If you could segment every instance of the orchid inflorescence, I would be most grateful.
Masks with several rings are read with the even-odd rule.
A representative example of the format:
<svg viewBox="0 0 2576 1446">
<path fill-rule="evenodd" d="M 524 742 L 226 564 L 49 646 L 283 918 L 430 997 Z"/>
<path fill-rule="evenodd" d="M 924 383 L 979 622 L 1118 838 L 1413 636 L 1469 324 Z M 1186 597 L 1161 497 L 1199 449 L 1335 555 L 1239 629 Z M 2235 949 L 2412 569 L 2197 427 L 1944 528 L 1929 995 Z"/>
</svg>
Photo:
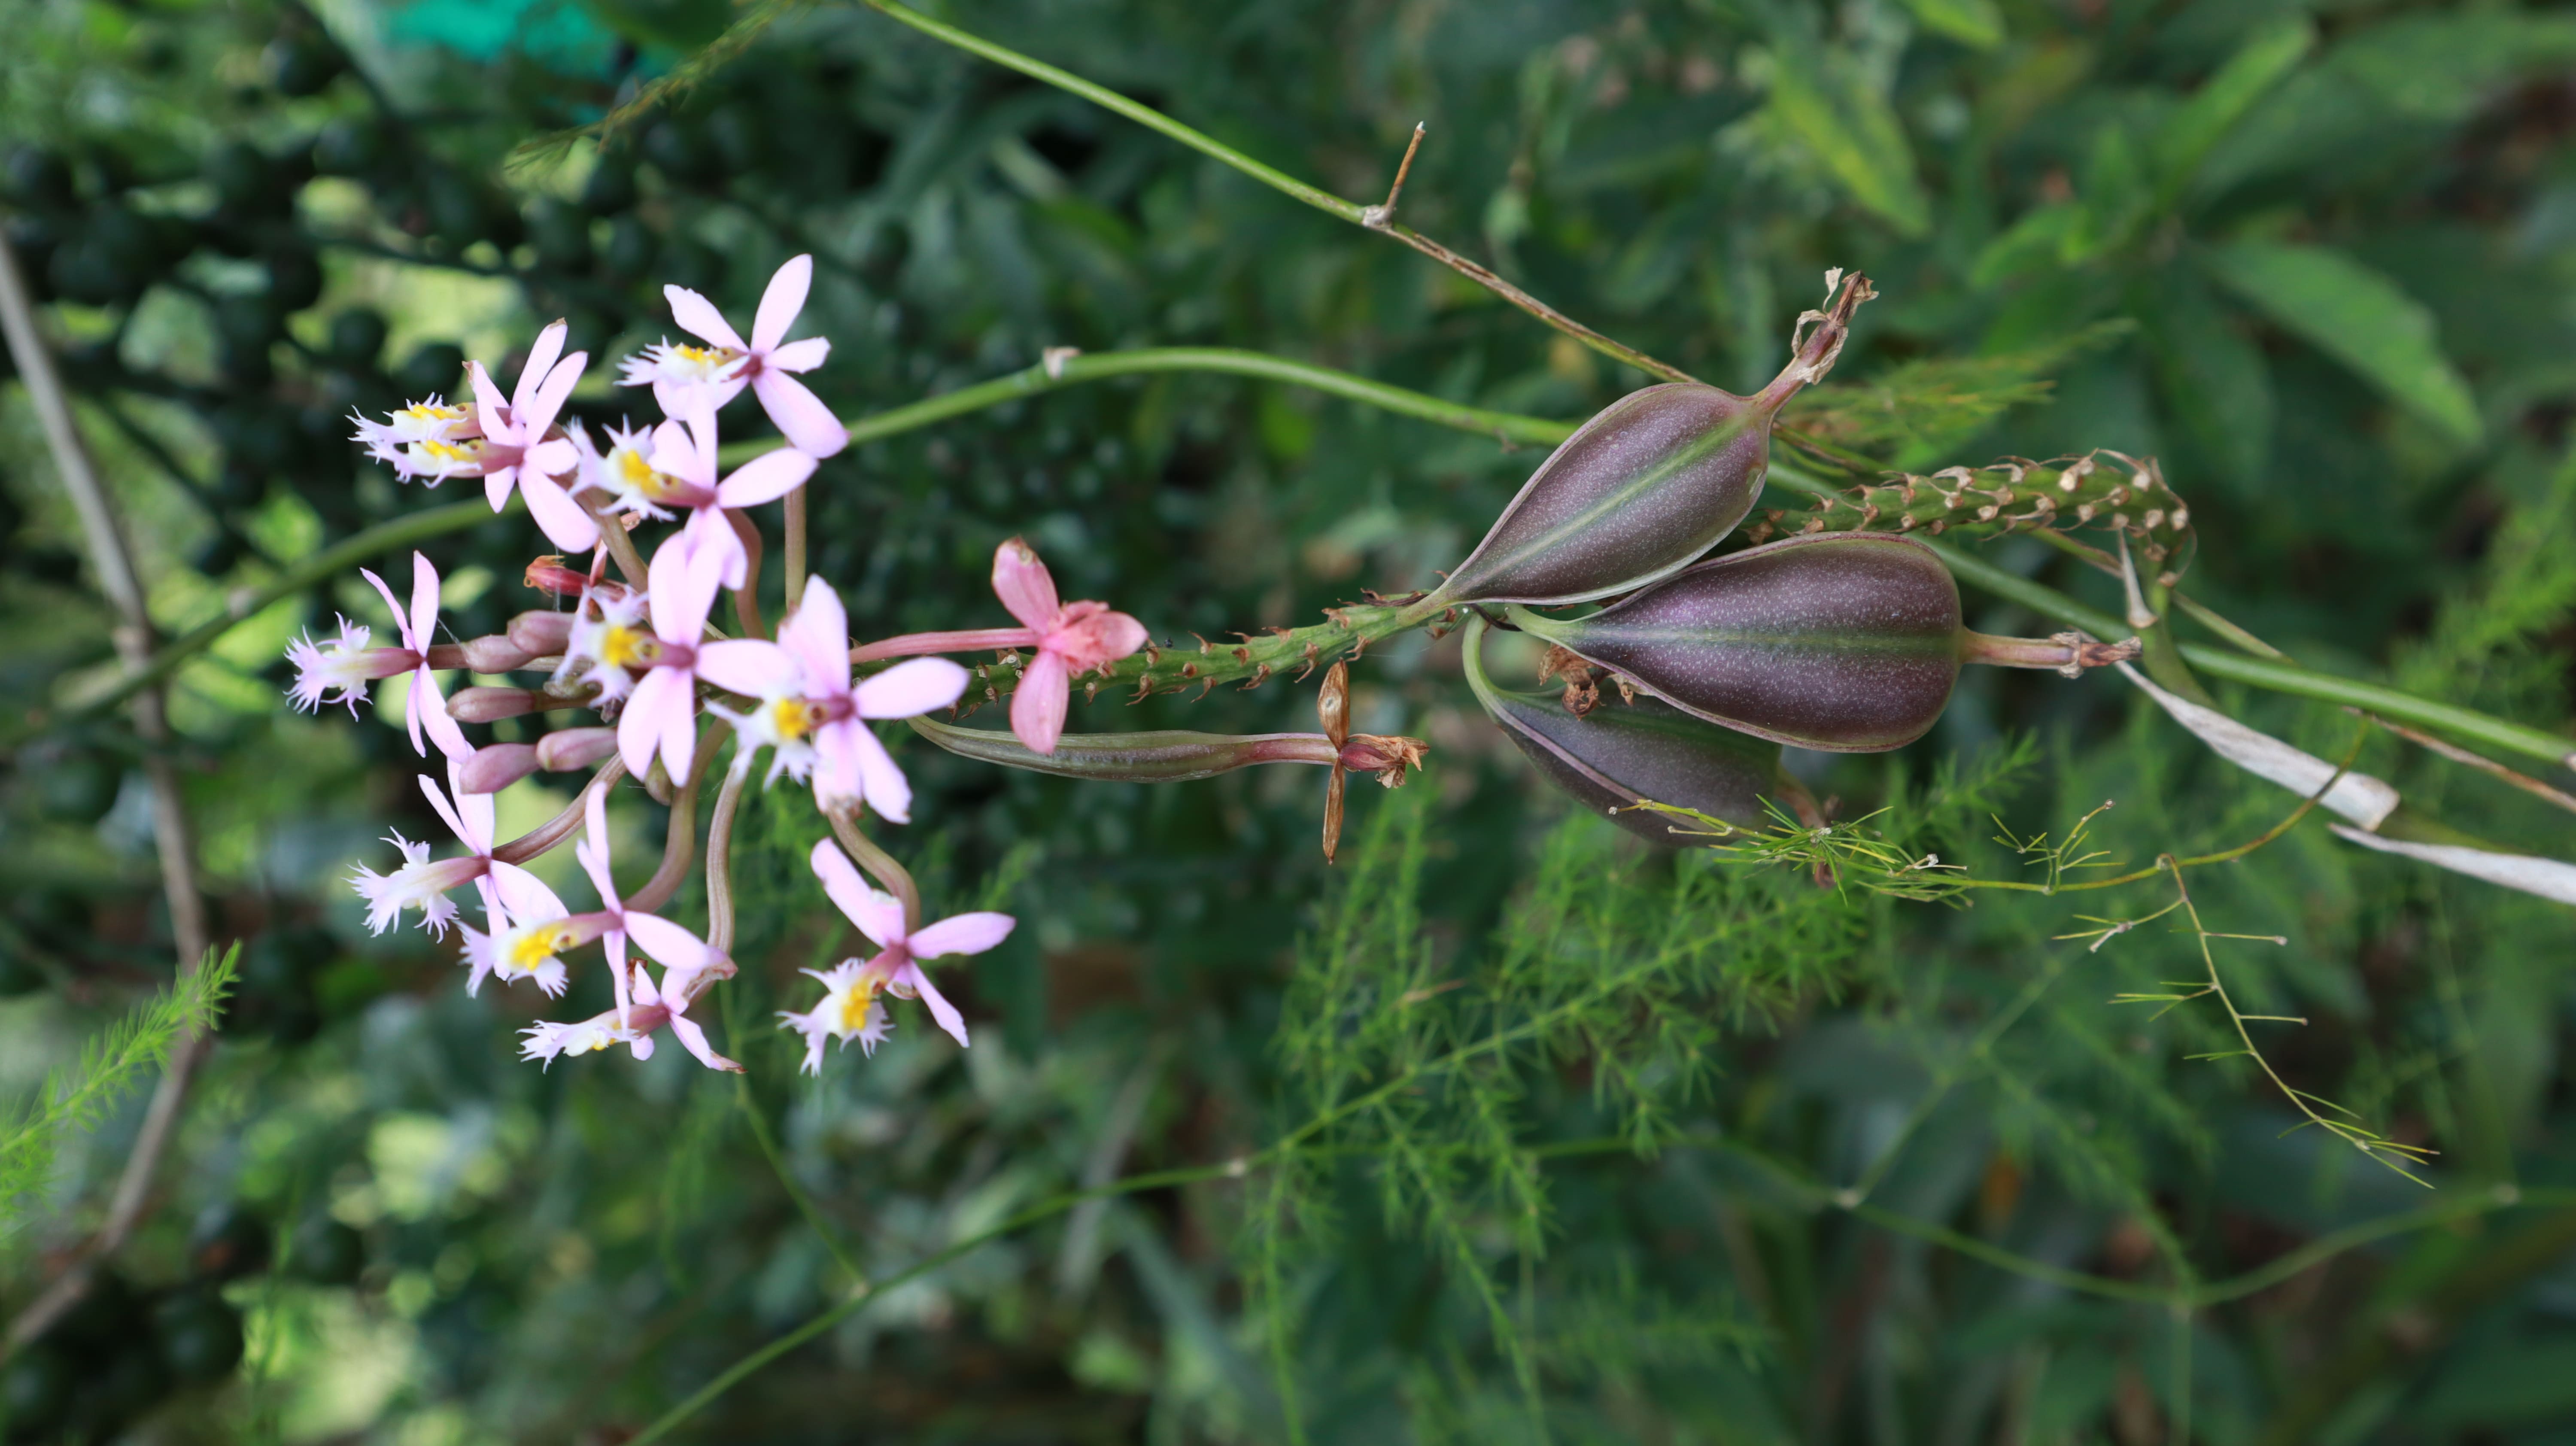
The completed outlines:
<svg viewBox="0 0 2576 1446">
<path fill-rule="evenodd" d="M 796 377 L 826 362 L 827 339 L 787 340 L 811 286 L 812 259 L 799 255 L 773 275 L 746 341 L 702 294 L 666 285 L 675 320 L 699 343 L 661 343 L 621 362 L 619 385 L 649 389 L 664 419 L 594 437 L 562 408 L 589 365 L 559 320 L 540 331 L 514 391 L 506 399 L 479 361 L 466 365 L 468 401 L 432 396 L 378 421 L 356 416 L 357 441 L 406 482 L 480 477 L 496 514 L 516 491 L 558 554 L 533 561 L 527 579 L 571 606 L 521 614 L 503 635 L 439 643 L 439 572 L 416 552 L 408 606 L 373 571 L 361 571 L 391 612 L 399 647 L 372 647 L 372 629 L 342 617 L 337 635 L 289 644 L 294 706 L 356 705 L 372 680 L 409 675 L 404 722 L 416 752 L 443 756 L 444 780 L 423 776 L 420 787 L 463 851 L 433 859 L 431 845 L 391 835 L 402 862 L 386 874 L 361 866 L 350 879 L 379 935 L 411 910 L 436 938 L 459 924 L 469 994 L 491 979 L 561 997 L 569 983 L 565 952 L 598 940 L 609 965 L 615 1008 L 591 1019 L 529 1027 L 523 1055 L 543 1062 L 623 1044 L 645 1059 L 664 1028 L 709 1069 L 743 1068 L 714 1050 L 689 1012 L 708 988 L 736 973 L 724 949 L 730 914 L 705 937 L 655 911 L 676 880 L 622 895 L 611 876 L 607 789 L 621 775 L 693 788 L 717 739 L 699 715 L 732 732 L 731 789 L 770 751 L 764 787 L 784 776 L 810 784 L 816 805 L 860 859 L 821 839 L 809 861 L 825 892 L 878 950 L 814 975 L 827 991 L 811 1011 L 780 1014 L 807 1042 L 803 1068 L 819 1074 L 827 1037 L 872 1051 L 893 1027 L 883 997 L 922 1000 L 942 1030 L 966 1045 L 966 1024 L 921 968 L 925 960 L 992 949 L 1014 928 L 1010 915 L 978 911 L 923 926 L 910 877 L 856 830 L 863 809 L 894 825 L 910 821 L 911 792 L 902 770 L 868 724 L 955 706 L 970 682 L 966 668 L 936 654 L 1026 648 L 1009 716 L 1017 744 L 1040 757 L 1055 754 L 1075 679 L 1146 646 L 1143 626 L 1097 601 L 1061 603 L 1046 565 L 1016 537 L 996 550 L 992 586 L 1018 626 L 905 635 L 855 647 L 842 599 L 824 579 L 789 578 L 791 606 L 772 639 L 727 636 L 708 621 L 718 591 L 756 586 L 757 535 L 743 511 L 788 497 L 849 440 L 845 429 Z M 506 845 L 495 838 L 494 792 L 536 771 L 596 766 L 578 817 Z M 720 477 L 717 415 L 747 389 L 786 441 Z M 572 705 L 596 710 L 601 726 L 552 731 L 536 744 L 470 744 L 459 724 Z M 568 841 L 601 901 L 578 914 L 523 865 Z M 437 672 L 543 672 L 541 689 L 472 688 L 443 696 Z M 452 892 L 471 883 L 481 900 L 484 927 L 462 924 Z M 644 561 L 627 534 L 655 523 L 677 523 Z M 562 556 L 592 553 L 586 572 Z M 662 966 L 658 981 L 630 952 Z"/>
</svg>

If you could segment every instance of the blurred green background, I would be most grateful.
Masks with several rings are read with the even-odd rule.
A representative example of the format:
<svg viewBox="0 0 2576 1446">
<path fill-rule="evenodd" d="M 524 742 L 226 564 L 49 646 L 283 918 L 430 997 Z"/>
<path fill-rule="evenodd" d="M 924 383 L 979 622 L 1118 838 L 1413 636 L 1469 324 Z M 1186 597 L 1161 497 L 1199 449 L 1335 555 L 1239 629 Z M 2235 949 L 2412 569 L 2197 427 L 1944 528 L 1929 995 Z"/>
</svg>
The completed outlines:
<svg viewBox="0 0 2576 1446">
<path fill-rule="evenodd" d="M 1181 786 L 1071 785 L 897 745 L 921 795 L 895 842 L 942 911 L 982 904 L 1022 919 L 1009 946 L 942 974 L 979 1033 L 963 1054 L 910 1017 L 873 1061 L 836 1053 L 816 1083 L 763 1021 L 847 946 L 800 862 L 818 828 L 792 788 L 748 808 L 735 870 L 749 902 L 718 1045 L 752 1066 L 744 1085 L 664 1053 L 519 1064 L 529 991 L 466 999 L 451 954 L 414 932 L 370 939 L 342 878 L 388 826 L 437 837 L 397 726 L 287 711 L 278 656 L 298 627 L 383 619 L 352 576 L 266 610 L 177 674 L 170 706 L 219 938 L 246 939 L 242 979 L 144 1230 L 89 1308 L 4 1367 L 10 1441 L 617 1442 L 849 1283 L 763 1155 L 761 1131 L 856 1263 L 884 1275 L 1067 1188 L 1255 1151 L 1407 1057 L 1372 1028 L 1421 1002 L 1389 980 L 1526 1003 L 1650 957 L 1677 970 L 1579 1033 L 1491 1056 L 1294 1170 L 1138 1193 L 1057 1216 L 882 1295 L 680 1428 L 710 1441 L 1324 1441 L 2576 1443 L 2576 1266 L 2572 1266 L 2567 910 L 2350 848 L 2315 824 L 2192 885 L 2209 929 L 2284 938 L 2219 955 L 2247 1011 L 2306 1017 L 2263 1036 L 2283 1077 L 2437 1154 L 2421 1187 L 2318 1139 L 2227 1045 L 2205 1004 L 2154 1016 L 2109 997 L 2198 975 L 2197 944 L 2152 925 L 2092 951 L 2058 937 L 2170 903 L 2171 889 L 1937 909 L 1642 852 L 1544 792 L 1471 701 L 1451 642 L 1404 638 L 1357 668 L 1354 726 L 1431 740 L 1430 769 L 1397 795 L 1357 788 L 1340 868 L 1317 855 L 1318 778 L 1285 769 Z M 1415 121 L 1430 123 L 1402 214 L 1580 319 L 1726 387 L 1767 380 L 1831 265 L 1877 280 L 1830 394 L 1847 444 L 1913 469 L 2105 448 L 2158 457 L 2197 517 L 2193 593 L 2306 662 L 2564 731 L 2575 643 L 2576 17 L 2553 7 L 2276 0 L 978 1 L 940 11 L 1351 198 L 1376 200 Z M 1643 382 L 1394 244 L 1311 211 L 1171 142 L 850 6 L 791 7 L 732 64 L 611 144 L 513 162 L 522 144 L 598 119 L 737 17 L 717 0 L 18 1 L 0 50 L 7 237 L 34 283 L 169 634 L 323 544 L 432 501 L 358 461 L 343 418 L 455 386 L 463 355 L 503 374 L 553 316 L 595 357 L 574 410 L 597 426 L 642 411 L 605 362 L 669 332 L 661 282 L 699 287 L 742 316 L 779 260 L 811 250 L 823 397 L 851 417 L 1031 365 L 1048 346 L 1234 345 L 1308 359 L 1481 406 L 1577 419 Z M 1362 588 L 1415 588 L 1462 556 L 1541 455 L 1237 377 L 1168 376 L 1079 387 L 848 451 L 814 482 L 815 558 L 865 634 L 1000 623 L 985 580 L 996 542 L 1026 533 L 1072 597 L 1105 597 L 1166 638 L 1303 622 Z M 2295 801 L 2223 767 L 2113 678 L 1970 677 L 1934 736 L 1896 756 L 1795 759 L 1811 786 L 1992 876 L 2016 867 L 1993 833 L 2056 831 L 2107 798 L 2096 845 L 2134 864 L 2251 839 Z M 21 739 L 0 782 L 0 1090 L 20 1098 L 169 974 L 139 740 L 113 716 Z M 14 720 L 112 664 L 109 625 L 23 388 L 0 384 L 0 674 Z M 141 1117 L 142 1094 L 64 1155 L 0 1241 L 0 1300 L 21 1305 L 97 1215 Z M 2374 734 L 2359 764 L 2488 838 L 2566 856 L 2565 813 Z M 518 612 L 535 531 L 514 518 L 429 542 L 460 637 Z M 1311 696 L 1282 687 L 1074 710 L 1074 729 L 1309 727 Z M 1990 356 L 2045 375 L 2002 410 L 1923 401 L 1924 362 Z M 2241 718 L 2339 759 L 2356 725 L 2337 709 L 2225 693 Z M 2105 580 L 2022 538 L 1986 555 L 2108 606 Z M 2338 1228 L 2465 1200 L 2448 1218 L 2297 1269 Z M 542 776 L 502 798 L 506 834 L 570 797 Z M 2176 1313 L 2172 1288 L 2272 1269 L 2255 1290 Z M 1973 627 L 2045 633 L 2045 621 L 1970 593 Z M 629 790 L 630 858 L 659 838 L 661 813 Z M 606 1004 L 598 970 L 581 970 L 566 1018 Z"/>
</svg>

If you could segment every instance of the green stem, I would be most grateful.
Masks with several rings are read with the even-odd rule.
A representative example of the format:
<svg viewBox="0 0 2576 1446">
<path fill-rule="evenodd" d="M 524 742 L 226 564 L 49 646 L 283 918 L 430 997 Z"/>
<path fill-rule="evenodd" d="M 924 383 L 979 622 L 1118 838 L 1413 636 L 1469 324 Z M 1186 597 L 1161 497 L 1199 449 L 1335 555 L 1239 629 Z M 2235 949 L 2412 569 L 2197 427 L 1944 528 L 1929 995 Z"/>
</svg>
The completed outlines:
<svg viewBox="0 0 2576 1446">
<path fill-rule="evenodd" d="M 2576 741 L 2468 709 L 2420 698 L 2387 687 L 2223 649 L 2184 643 L 2176 649 L 2183 661 L 2212 676 L 2268 691 L 2358 708 L 2554 764 L 2576 768 Z M 1948 544 L 1926 541 L 1959 579 L 2046 616 L 2104 637 L 2127 636 L 2126 623 L 2032 580 L 2015 575 L 1974 554 Z"/>
<path fill-rule="evenodd" d="M 301 592 L 381 553 L 464 529 L 493 515 L 487 504 L 478 499 L 442 506 L 379 524 L 305 558 L 267 585 L 228 602 L 225 614 L 198 626 L 162 647 L 145 664 L 79 693 L 54 712 L 35 710 L 5 741 L 12 745 L 45 726 L 77 721 L 97 713 L 168 677 L 181 663 L 210 646 L 229 630 L 280 600 Z"/>
<path fill-rule="evenodd" d="M 1383 206 L 1363 206 L 1312 186 L 1150 108 L 1099 85 L 886 0 L 865 0 L 871 7 L 904 25 L 989 61 L 1068 91 L 1200 152 L 1292 198 L 1349 223 L 1387 235 L 1478 284 L 1525 313 L 1594 350 L 1666 381 L 1697 381 L 1687 373 L 1577 322 L 1487 268 L 1438 242 L 1394 221 L 1395 192 Z"/>
<path fill-rule="evenodd" d="M 773 1361 L 827 1331 L 875 1297 L 972 1253 L 986 1244 L 1094 1199 L 1105 1199 L 1146 1190 L 1245 1174 L 1253 1162 L 1237 1159 L 1223 1164 L 1151 1172 L 1132 1176 L 1099 1187 L 1062 1193 L 951 1245 L 882 1280 L 853 1287 L 837 1304 L 746 1356 L 628 1440 L 628 1446 L 645 1446 L 663 1438 L 730 1388 Z"/>
<path fill-rule="evenodd" d="M 1468 406 L 1331 368 L 1243 349 L 1208 347 L 1154 347 L 1061 357 L 994 379 L 849 422 L 851 442 L 865 443 L 928 426 L 1007 402 L 1077 384 L 1133 375 L 1179 372 L 1217 372 L 1293 384 L 1455 429 L 1492 436 L 1509 444 L 1553 445 L 1571 435 L 1578 424 Z M 728 445 L 719 452 L 725 465 L 736 465 L 769 445 L 755 442 Z"/>
</svg>

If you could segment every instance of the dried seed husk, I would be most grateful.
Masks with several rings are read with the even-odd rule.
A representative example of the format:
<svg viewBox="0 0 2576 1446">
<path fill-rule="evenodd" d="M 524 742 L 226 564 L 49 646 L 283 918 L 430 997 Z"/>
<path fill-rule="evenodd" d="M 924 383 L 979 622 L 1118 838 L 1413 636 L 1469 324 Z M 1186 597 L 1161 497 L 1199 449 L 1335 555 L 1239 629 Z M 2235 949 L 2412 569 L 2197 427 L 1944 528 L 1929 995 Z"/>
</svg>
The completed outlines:
<svg viewBox="0 0 2576 1446">
<path fill-rule="evenodd" d="M 1486 626 L 1480 617 L 1471 619 L 1465 644 L 1466 674 L 1481 703 L 1552 784 L 1623 828 L 1660 845 L 1678 847 L 1719 842 L 1672 831 L 1691 826 L 1665 814 L 1633 806 L 1645 800 L 1684 807 L 1740 827 L 1759 828 L 1766 822 L 1764 796 L 1777 794 L 1780 747 L 1701 720 L 1649 697 L 1626 701 L 1613 692 L 1580 717 L 1566 709 L 1556 693 L 1522 693 L 1497 688 L 1485 672 L 1479 650 Z"/>
<path fill-rule="evenodd" d="M 1698 717 L 1775 742 L 1824 751 L 1869 752 L 1899 748 L 1926 733 L 1945 708 L 1957 676 L 1965 634 L 1956 584 L 1933 551 L 1912 539 L 1864 534 L 1818 534 L 1758 547 L 1702 563 L 1585 618 L 1555 619 L 1512 607 L 1514 623 Z"/>
<path fill-rule="evenodd" d="M 1195 781 L 1256 764 L 1289 763 L 1334 766 L 1374 773 L 1388 787 L 1400 786 L 1409 770 L 1422 766 L 1426 747 L 1417 739 L 1350 734 L 1340 744 L 1320 733 L 1230 735 L 1183 731 L 1061 735 L 1053 754 L 1035 754 L 1008 731 L 969 729 L 918 716 L 908 720 L 915 731 L 946 751 L 976 760 L 1058 776 L 1101 781 L 1144 782 Z"/>
</svg>

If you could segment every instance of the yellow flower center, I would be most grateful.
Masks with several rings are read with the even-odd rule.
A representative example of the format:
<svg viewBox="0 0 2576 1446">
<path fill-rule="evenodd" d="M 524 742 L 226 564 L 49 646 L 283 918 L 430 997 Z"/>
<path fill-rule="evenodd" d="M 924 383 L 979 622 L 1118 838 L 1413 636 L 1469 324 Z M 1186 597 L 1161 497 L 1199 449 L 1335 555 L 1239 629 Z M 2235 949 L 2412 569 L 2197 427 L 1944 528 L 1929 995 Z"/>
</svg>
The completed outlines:
<svg viewBox="0 0 2576 1446">
<path fill-rule="evenodd" d="M 839 1032 L 854 1033 L 863 1029 L 879 985 L 878 979 L 871 975 L 862 979 L 844 995 L 840 1007 Z"/>
<path fill-rule="evenodd" d="M 772 721 L 779 738 L 785 741 L 803 740 L 826 721 L 822 705 L 800 698 L 781 699 L 772 706 Z"/>
<path fill-rule="evenodd" d="M 425 439 L 412 444 L 417 453 L 442 462 L 464 463 L 474 461 L 480 453 L 482 443 L 480 439 L 468 439 L 452 443 L 433 439 Z"/>
<path fill-rule="evenodd" d="M 541 966 L 552 959 L 566 946 L 568 931 L 557 925 L 529 929 L 510 947 L 507 967 L 521 975 L 532 974 Z"/>
<path fill-rule="evenodd" d="M 614 475 L 622 488 L 652 501 L 667 500 L 684 486 L 679 479 L 657 470 L 639 453 L 631 448 L 621 447 L 616 449 L 610 460 Z"/>
<path fill-rule="evenodd" d="M 402 415 L 414 420 L 447 423 L 462 422 L 465 418 L 463 407 L 422 403 L 413 403 L 404 409 Z"/>
<path fill-rule="evenodd" d="M 672 347 L 670 354 L 705 373 L 712 374 L 744 354 L 728 348 L 699 346 L 680 344 Z"/>
<path fill-rule="evenodd" d="M 598 652 L 602 661 L 613 666 L 639 669 L 652 667 L 661 654 L 659 637 L 643 630 L 622 625 L 612 625 L 605 630 Z"/>
</svg>

